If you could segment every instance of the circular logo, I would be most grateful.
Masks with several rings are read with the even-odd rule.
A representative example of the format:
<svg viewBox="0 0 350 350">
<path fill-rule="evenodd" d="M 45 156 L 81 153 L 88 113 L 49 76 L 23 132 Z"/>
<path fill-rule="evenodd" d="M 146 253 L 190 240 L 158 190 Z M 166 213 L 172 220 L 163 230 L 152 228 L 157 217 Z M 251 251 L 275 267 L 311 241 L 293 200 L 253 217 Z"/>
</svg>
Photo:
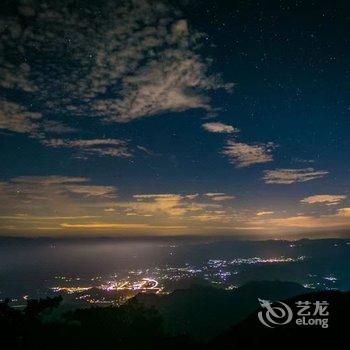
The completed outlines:
<svg viewBox="0 0 350 350">
<path fill-rule="evenodd" d="M 283 325 L 288 324 L 292 320 L 293 314 L 292 309 L 286 304 L 282 302 L 277 302 L 273 305 L 269 300 L 258 299 L 263 310 L 258 313 L 258 317 L 261 323 L 267 327 L 272 328 L 276 325 Z"/>
</svg>

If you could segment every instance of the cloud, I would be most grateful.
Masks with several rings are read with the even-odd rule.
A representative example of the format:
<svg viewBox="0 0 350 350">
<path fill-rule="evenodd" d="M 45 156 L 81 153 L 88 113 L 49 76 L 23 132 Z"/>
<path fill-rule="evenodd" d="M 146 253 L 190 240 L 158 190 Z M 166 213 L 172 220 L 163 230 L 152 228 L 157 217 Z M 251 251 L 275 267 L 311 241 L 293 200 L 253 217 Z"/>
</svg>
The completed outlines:
<svg viewBox="0 0 350 350">
<path fill-rule="evenodd" d="M 138 145 L 137 144 L 137 149 L 138 149 L 143 152 L 149 156 L 159 156 L 159 154 L 154 152 L 154 151 L 151 150 L 146 147 Z"/>
<path fill-rule="evenodd" d="M 294 158 L 292 160 L 293 162 L 302 163 L 315 163 L 315 160 L 310 159 Z"/>
<path fill-rule="evenodd" d="M 338 211 L 338 215 L 344 217 L 350 217 L 350 207 L 343 207 L 345 208 L 340 208 Z"/>
<path fill-rule="evenodd" d="M 335 227 L 346 226 L 345 222 L 341 222 L 334 220 L 334 217 L 318 217 L 303 215 L 295 216 L 275 219 L 271 219 L 265 222 L 265 224 L 277 227 L 292 228 L 310 228 L 308 229 L 316 228 L 331 227 Z"/>
<path fill-rule="evenodd" d="M 59 185 L 77 183 L 83 183 L 88 181 L 87 178 L 83 177 L 77 177 L 65 176 L 54 175 L 50 176 L 24 176 L 13 178 L 10 182 L 16 184 L 33 185 L 42 186 Z"/>
<path fill-rule="evenodd" d="M 102 114 L 108 121 L 126 122 L 153 115 L 158 115 L 169 112 L 181 112 L 190 109 L 203 109 L 209 112 L 212 111 L 208 97 L 194 91 L 197 89 L 210 89 L 219 88 L 219 84 L 212 81 L 205 76 L 205 65 L 199 61 L 199 57 L 195 56 L 192 53 L 179 50 L 166 52 L 158 61 L 153 61 L 142 71 L 127 79 L 125 78 L 123 83 L 124 87 L 119 98 L 101 100 L 93 104 L 93 108 L 96 110 L 97 114 Z"/>
<path fill-rule="evenodd" d="M 199 225 L 203 221 L 216 221 L 219 217 L 222 222 L 227 222 L 230 216 L 221 202 L 203 201 L 204 196 L 193 193 L 188 194 L 166 193 L 157 193 L 135 194 L 131 198 L 121 200 L 117 195 L 117 187 L 111 186 L 92 184 L 88 178 L 76 176 L 65 176 L 53 175 L 51 176 L 23 176 L 0 182 L 0 195 L 2 199 L 0 203 L 0 227 L 7 227 L 11 226 L 15 229 L 25 230 L 45 227 L 39 223 L 50 221 L 51 230 L 55 227 L 59 229 L 79 228 L 112 228 L 118 226 L 132 229 L 135 225 L 147 225 L 147 227 L 174 227 Z M 97 223 L 95 218 L 99 218 Z"/>
<path fill-rule="evenodd" d="M 52 120 L 45 120 L 47 121 L 43 121 L 42 126 L 43 130 L 47 133 L 62 134 L 68 133 L 72 133 L 77 131 L 77 129 L 70 127 L 65 125 L 60 122 Z"/>
<path fill-rule="evenodd" d="M 2 100 L 0 103 L 0 129 L 3 129 L 19 133 L 25 133 L 29 134 L 33 136 L 38 135 L 39 131 L 39 121 L 42 117 L 41 113 L 30 112 L 23 107 L 16 103 L 6 101 Z"/>
<path fill-rule="evenodd" d="M 203 40 L 203 34 L 192 30 L 180 11 L 167 2 L 156 2 L 145 0 L 125 1 L 121 2 L 107 1 L 99 5 L 78 0 L 77 6 L 72 7 L 69 0 L 59 2 L 38 2 L 19 6 L 17 15 L 15 11 L 0 22 L 2 30 L 2 46 L 8 53 L 7 57 L 16 57 L 19 62 L 14 63 L 5 58 L 0 61 L 0 69 L 3 79 L 1 83 L 2 88 L 9 91 L 18 90 L 24 93 L 28 104 L 35 102 L 42 107 L 43 114 L 64 115 L 97 116 L 112 122 L 129 122 L 133 120 L 150 116 L 199 108 L 211 113 L 215 110 L 210 100 L 208 91 L 222 89 L 229 92 L 234 84 L 224 82 L 220 75 L 209 72 L 211 61 L 201 56 L 200 50 Z M 20 62 L 20 57 L 30 57 L 26 62 Z"/>
<path fill-rule="evenodd" d="M 137 194 L 132 196 L 137 200 L 134 202 L 127 202 L 127 208 L 133 212 L 143 215 L 146 214 L 158 214 L 162 213 L 169 216 L 184 216 L 190 213 L 203 211 L 207 209 L 217 209 L 222 207 L 218 204 L 216 204 L 193 202 L 199 196 L 196 194 L 182 195 L 169 193 L 171 194 Z"/>
<path fill-rule="evenodd" d="M 301 200 L 301 203 L 314 204 L 319 204 L 319 203 L 328 205 L 336 205 L 347 198 L 347 196 L 345 195 L 314 195 L 305 198 Z"/>
<path fill-rule="evenodd" d="M 98 218 L 101 216 L 90 216 L 86 215 L 78 216 L 33 216 L 25 214 L 16 214 L 18 215 L 8 216 L 0 216 L 0 219 L 20 220 L 33 221 L 41 221 L 46 220 L 44 221 L 57 220 L 78 220 L 85 219 Z"/>
<path fill-rule="evenodd" d="M 79 139 L 75 140 L 55 139 L 51 139 L 47 140 L 43 140 L 42 143 L 47 146 L 58 148 L 69 148 L 76 149 L 80 150 L 83 154 L 96 154 L 101 156 L 120 157 L 131 157 L 131 153 L 128 149 L 126 141 L 118 139 Z"/>
<path fill-rule="evenodd" d="M 57 222 L 63 217 L 85 216 L 86 219 L 97 215 L 96 208 L 101 208 L 111 207 L 117 197 L 117 189 L 113 186 L 109 186 L 90 184 L 90 180 L 84 177 L 64 176 L 52 175 L 54 176 L 24 176 L 13 178 L 7 181 L 0 182 L 0 196 L 2 200 L 0 204 L 0 211 L 3 216 L 24 216 L 23 225 L 34 218 L 46 217 L 55 218 Z"/>
<path fill-rule="evenodd" d="M 214 133 L 234 133 L 239 132 L 239 130 L 230 125 L 225 124 L 218 122 L 213 122 L 209 123 L 206 123 L 202 124 L 202 126 L 206 131 Z"/>
<path fill-rule="evenodd" d="M 290 184 L 310 181 L 316 179 L 321 178 L 325 176 L 330 172 L 322 170 L 316 170 L 312 168 L 305 168 L 303 169 L 282 169 L 268 170 L 264 171 L 265 174 L 263 178 L 267 184 Z"/>
<path fill-rule="evenodd" d="M 260 211 L 256 213 L 257 216 L 261 216 L 270 215 L 274 214 L 274 211 Z"/>
<path fill-rule="evenodd" d="M 136 194 L 132 197 L 138 200 L 151 199 L 171 199 L 169 200 L 179 199 L 183 197 L 180 195 L 169 193 L 165 193 L 167 194 Z"/>
<path fill-rule="evenodd" d="M 178 226 L 162 225 L 157 225 L 130 223 L 107 223 L 95 222 L 97 223 L 79 224 L 63 223 L 59 225 L 64 228 L 85 229 L 129 229 L 127 230 L 134 229 L 153 229 L 157 228 L 166 229 L 182 229 L 187 227 L 182 225 L 182 226 L 176 225 Z"/>
<path fill-rule="evenodd" d="M 89 197 L 95 197 L 116 198 L 116 188 L 112 186 L 94 185 L 88 185 L 88 178 L 82 177 L 56 176 L 23 176 L 14 178 L 9 182 L 0 184 L 0 191 L 2 191 L 4 195 L 19 197 L 29 195 L 34 195 L 36 199 L 47 192 L 47 195 L 68 195 L 77 194 Z M 33 198 L 27 198 L 30 200 Z"/>
<path fill-rule="evenodd" d="M 34 83 L 29 81 L 29 77 L 31 68 L 27 63 L 23 63 L 18 66 L 10 62 L 3 61 L 0 67 L 0 77 L 1 75 L 0 83 L 0 87 L 7 89 L 17 89 L 22 90 L 26 92 L 34 92 L 38 90 L 37 86 L 34 85 Z"/>
<path fill-rule="evenodd" d="M 179 232 L 184 228 L 192 232 L 196 230 L 202 233 L 214 229 L 231 231 L 238 229 L 280 230 L 288 228 L 294 229 L 334 227 L 349 227 L 350 207 L 341 208 L 331 215 L 322 215 L 318 217 L 305 214 L 274 218 L 268 217 L 273 211 L 261 211 L 252 216 L 250 211 L 234 209 L 225 201 L 217 198 L 228 196 L 223 192 L 209 192 L 204 194 L 192 193 L 187 194 L 171 193 L 151 193 L 135 194 L 131 197 L 122 199 L 117 196 L 117 187 L 95 184 L 87 178 L 78 176 L 22 176 L 0 182 L 0 213 L 0 228 L 10 230 L 18 230 L 22 232 L 32 232 L 45 234 L 45 229 L 51 232 L 56 229 L 66 232 L 77 229 L 86 230 L 86 233 L 100 229 L 105 231 L 122 229 L 131 234 L 135 228 L 147 230 L 173 228 Z"/>
<path fill-rule="evenodd" d="M 69 127 L 58 121 L 52 120 L 44 120 L 41 113 L 30 111 L 25 107 L 17 103 L 4 100 L 0 100 L 0 129 L 2 129 L 18 133 L 27 134 L 34 138 L 43 138 L 48 133 L 68 133 L 76 131 L 74 128 Z"/>
<path fill-rule="evenodd" d="M 116 190 L 113 186 L 96 186 L 88 185 L 90 186 L 82 185 L 73 185 L 75 186 L 70 185 L 65 188 L 68 192 L 75 194 L 78 194 L 90 197 L 98 197 L 111 198 L 115 198 L 115 194 Z"/>
<path fill-rule="evenodd" d="M 115 212 L 116 211 L 115 208 L 107 208 L 103 210 L 106 212 Z"/>
<path fill-rule="evenodd" d="M 224 148 L 225 149 L 221 152 L 229 158 L 231 163 L 236 165 L 238 168 L 250 166 L 254 164 L 264 163 L 272 161 L 273 159 L 271 152 L 275 146 L 272 142 L 265 144 L 255 144 L 251 145 L 234 141 L 235 140 L 228 140 Z"/>
<path fill-rule="evenodd" d="M 314 215 L 308 215 L 301 213 L 297 215 L 286 216 L 282 217 L 265 218 L 263 214 L 254 219 L 246 222 L 251 225 L 259 227 L 263 227 L 270 230 L 276 230 L 291 229 L 293 230 L 310 229 L 339 228 L 349 228 L 349 222 L 348 218 L 350 215 L 350 208 L 341 208 L 332 214 L 322 215 L 318 214 Z"/>
<path fill-rule="evenodd" d="M 206 193 L 205 195 L 211 199 L 211 200 L 219 202 L 224 201 L 231 200 L 235 198 L 235 196 L 224 194 L 226 193 L 220 193 L 212 192 L 210 193 Z"/>
<path fill-rule="evenodd" d="M 35 194 L 43 193 L 49 189 L 47 195 L 67 193 L 77 193 L 92 196 L 110 195 L 115 194 L 116 190 L 113 186 L 95 186 L 87 184 L 88 179 L 84 177 L 56 176 L 24 176 L 11 179 L 9 182 L 4 182 L 0 184 L 0 188 L 4 194 L 18 196 L 16 195 Z"/>
<path fill-rule="evenodd" d="M 217 220 L 221 223 L 226 223 L 230 221 L 230 217 L 227 214 L 225 210 L 209 210 L 204 213 L 200 213 L 192 216 L 191 219 L 195 220 L 196 221 L 208 223 L 213 222 L 217 225 Z"/>
</svg>

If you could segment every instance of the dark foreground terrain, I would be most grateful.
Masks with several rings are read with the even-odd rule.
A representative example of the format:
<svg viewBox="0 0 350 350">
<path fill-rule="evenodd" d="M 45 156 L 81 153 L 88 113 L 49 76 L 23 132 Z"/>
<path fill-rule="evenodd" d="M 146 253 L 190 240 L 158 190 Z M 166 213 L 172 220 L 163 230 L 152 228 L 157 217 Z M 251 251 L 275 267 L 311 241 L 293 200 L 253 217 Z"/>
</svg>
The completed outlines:
<svg viewBox="0 0 350 350">
<path fill-rule="evenodd" d="M 119 307 L 95 307 L 62 313 L 58 311 L 62 301 L 61 297 L 38 300 L 30 300 L 24 310 L 13 309 L 7 302 L 0 304 L 0 335 L 3 349 L 31 349 L 35 350 L 82 349 L 208 349 L 312 349 L 347 348 L 340 342 L 346 343 L 349 334 L 350 292 L 326 291 L 311 292 L 296 284 L 287 282 L 255 282 L 246 285 L 234 291 L 227 291 L 211 288 L 195 287 L 188 290 L 177 291 L 167 296 L 140 295 Z M 289 320 L 283 318 L 283 310 L 278 310 L 281 304 L 272 304 L 273 312 L 277 312 L 276 323 L 269 323 L 266 307 L 260 309 L 258 299 L 282 301 L 290 307 L 293 318 Z M 310 306 L 306 313 L 306 320 L 319 317 L 327 320 L 321 325 L 297 325 L 296 320 L 300 301 Z M 321 302 L 330 304 L 326 309 L 321 310 L 314 306 Z M 263 325 L 257 317 L 260 311 L 267 325 Z M 289 321 L 282 325 L 276 325 L 285 321 Z"/>
</svg>

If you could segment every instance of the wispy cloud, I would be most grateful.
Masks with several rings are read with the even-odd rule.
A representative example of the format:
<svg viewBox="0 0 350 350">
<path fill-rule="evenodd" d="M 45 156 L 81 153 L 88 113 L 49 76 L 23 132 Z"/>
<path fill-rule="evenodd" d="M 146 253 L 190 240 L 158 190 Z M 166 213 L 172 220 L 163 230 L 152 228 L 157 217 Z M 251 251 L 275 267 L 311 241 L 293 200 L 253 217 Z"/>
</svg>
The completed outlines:
<svg viewBox="0 0 350 350">
<path fill-rule="evenodd" d="M 345 195 L 315 195 L 311 196 L 308 196 L 301 200 L 301 203 L 314 204 L 325 204 L 329 206 L 330 205 L 336 205 L 347 198 L 347 196 Z"/>
<path fill-rule="evenodd" d="M 2 199 L 0 206 L 0 212 L 6 216 L 40 217 L 61 217 L 84 216 L 96 216 L 96 208 L 102 206 L 103 208 L 110 207 L 117 197 L 117 190 L 114 186 L 96 185 L 90 183 L 89 179 L 83 177 L 61 176 L 23 176 L 10 179 L 9 181 L 0 182 L 0 195 Z"/>
<path fill-rule="evenodd" d="M 0 219 L 18 220 L 33 221 L 44 221 L 65 220 L 71 220 L 94 219 L 101 217 L 99 216 L 90 216 L 86 215 L 76 216 L 35 216 L 24 214 L 16 214 L 18 215 L 6 216 L 0 216 Z"/>
<path fill-rule="evenodd" d="M 324 177 L 330 172 L 322 170 L 316 170 L 313 168 L 305 168 L 303 169 L 282 169 L 268 170 L 264 171 L 265 174 L 263 178 L 267 184 L 289 184 L 305 182 Z"/>
<path fill-rule="evenodd" d="M 2 61 L 2 65 L 0 67 L 0 77 L 1 75 L 0 84 L 1 87 L 7 89 L 17 89 L 22 90 L 26 92 L 34 92 L 38 90 L 37 86 L 32 82 L 29 79 L 31 67 L 27 63 L 23 63 L 19 65 L 16 65 L 11 62 L 7 61 Z"/>
<path fill-rule="evenodd" d="M 190 213 L 201 212 L 207 209 L 221 208 L 221 205 L 217 204 L 195 202 L 194 200 L 199 196 L 196 194 L 181 195 L 179 194 L 137 194 L 132 197 L 137 201 L 127 203 L 128 210 L 144 215 L 145 214 L 157 214 L 162 213 L 171 216 L 184 216 Z"/>
<path fill-rule="evenodd" d="M 42 127 L 45 132 L 48 133 L 59 134 L 63 134 L 77 132 L 78 130 L 72 127 L 67 126 L 60 122 L 53 120 L 44 120 L 42 123 Z"/>
<path fill-rule="evenodd" d="M 200 226 L 202 221 L 211 222 L 229 222 L 232 218 L 225 205 L 223 195 L 217 193 L 213 196 L 202 196 L 196 193 L 185 194 L 171 193 L 154 193 L 136 194 L 127 199 L 120 199 L 117 195 L 117 190 L 115 186 L 92 184 L 90 180 L 84 177 L 64 176 L 53 175 L 55 176 L 23 176 L 0 182 L 0 195 L 2 199 L 0 203 L 0 227 L 13 227 L 13 229 L 33 229 L 41 227 L 44 232 L 47 225 L 40 225 L 40 221 L 45 222 L 50 222 L 50 229 L 68 229 L 73 228 L 100 229 L 134 228 L 139 227 L 158 228 Z"/>
<path fill-rule="evenodd" d="M 118 83 L 123 87 L 111 98 L 103 98 L 92 104 L 97 113 L 105 116 L 107 120 L 119 122 L 128 122 L 132 120 L 168 112 L 179 112 L 199 108 L 211 112 L 213 109 L 208 96 L 204 91 L 220 89 L 231 90 L 232 84 L 224 84 L 220 77 L 208 74 L 209 61 L 206 61 L 196 52 L 202 37 L 200 33 L 191 32 L 185 19 L 172 19 L 171 8 L 165 5 L 155 6 L 146 1 L 135 2 L 136 5 L 127 16 L 122 18 L 109 34 L 113 36 L 115 40 L 113 46 L 109 44 L 100 48 L 98 54 L 102 59 L 92 74 L 96 79 L 96 75 L 103 86 Z M 119 63 L 118 72 L 114 72 L 114 81 L 105 79 L 105 74 L 101 76 L 101 67 L 105 72 L 108 62 L 112 59 Z M 121 30 L 129 40 L 121 41 L 119 34 Z M 135 24 L 148 22 L 148 26 L 140 26 Z M 136 22 L 130 27 L 130 17 Z M 130 62 L 134 69 L 130 70 Z M 142 13 L 139 7 L 142 3 Z M 129 43 L 125 47 L 125 42 Z"/>
<path fill-rule="evenodd" d="M 2 190 L 4 195 L 6 194 L 10 196 L 13 195 L 20 198 L 22 196 L 34 194 L 34 198 L 40 197 L 40 194 L 47 192 L 47 195 L 64 194 L 78 194 L 90 197 L 95 197 L 116 198 L 116 188 L 112 186 L 94 185 L 88 184 L 88 179 L 84 177 L 56 176 L 23 176 L 14 178 L 9 182 L 0 184 L 0 190 Z"/>
<path fill-rule="evenodd" d="M 143 229 L 141 230 L 148 229 L 182 229 L 187 227 L 183 225 L 158 225 L 131 223 L 109 223 L 98 222 L 94 223 L 82 224 L 63 223 L 59 225 L 64 228 L 75 229 L 120 229 L 124 230 L 137 229 Z"/>
<path fill-rule="evenodd" d="M 338 211 L 338 215 L 344 217 L 350 217 L 350 207 L 343 207 L 345 208 L 340 208 Z"/>
<path fill-rule="evenodd" d="M 84 154 L 95 154 L 103 156 L 120 157 L 130 157 L 131 153 L 128 149 L 126 141 L 117 139 L 79 139 L 75 140 L 55 139 L 51 139 L 47 140 L 43 140 L 42 143 L 47 146 L 58 148 L 62 147 L 76 149 L 80 150 Z"/>
<path fill-rule="evenodd" d="M 230 230 L 239 228 L 244 229 L 274 229 L 279 230 L 287 228 L 295 229 L 333 227 L 349 227 L 350 208 L 344 207 L 336 210 L 334 214 L 321 215 L 317 216 L 302 214 L 283 217 L 268 217 L 274 213 L 270 211 L 261 211 L 256 213 L 231 207 L 228 197 L 232 197 L 223 192 L 209 192 L 204 194 L 192 193 L 185 194 L 173 193 L 148 193 L 136 194 L 122 199 L 117 196 L 117 187 L 94 184 L 87 178 L 76 176 L 23 176 L 0 182 L 0 195 L 2 199 L 0 203 L 0 227 L 25 232 L 29 230 L 40 230 L 44 235 L 46 230 L 66 230 L 85 229 L 89 232 L 100 229 L 105 231 L 123 229 L 128 233 L 137 228 L 141 230 L 158 229 L 174 228 L 182 232 L 181 229 L 204 231 L 214 229 Z"/>
<path fill-rule="evenodd" d="M 272 149 L 276 146 L 272 143 L 262 144 L 249 144 L 237 142 L 233 140 L 228 140 L 224 148 L 225 149 L 221 152 L 229 158 L 231 163 L 235 165 L 239 168 L 243 167 L 247 167 L 256 164 L 269 162 L 273 160 L 272 153 L 271 155 Z"/>
<path fill-rule="evenodd" d="M 299 216 L 294 216 L 272 219 L 257 222 L 258 225 L 262 225 L 266 227 L 275 228 L 285 228 L 316 229 L 330 227 L 345 227 L 349 224 L 343 220 L 339 220 L 335 215 L 329 216 L 318 217 L 306 215 L 297 215 Z"/>
<path fill-rule="evenodd" d="M 58 121 L 52 120 L 45 120 L 41 113 L 30 111 L 25 107 L 17 103 L 4 100 L 0 100 L 0 128 L 12 132 L 27 134 L 32 137 L 37 138 L 41 138 L 45 137 L 45 134 L 57 134 L 68 133 L 76 131 L 74 128 L 69 127 Z"/>
<path fill-rule="evenodd" d="M 302 163 L 315 163 L 315 160 L 310 159 L 294 158 L 292 160 L 293 162 Z"/>
<path fill-rule="evenodd" d="M 166 2 L 156 2 L 145 0 L 127 1 L 120 2 L 108 1 L 98 5 L 81 1 L 81 6 L 71 7 L 69 1 L 53 2 L 37 2 L 18 7 L 18 12 L 2 20 L 2 42 L 8 53 L 8 57 L 30 57 L 29 61 L 16 65 L 5 60 L 0 62 L 0 70 L 2 77 L 1 85 L 4 89 L 21 91 L 26 94 L 26 101 L 34 101 L 41 104 L 44 112 L 74 115 L 95 115 L 112 122 L 127 122 L 148 116 L 199 108 L 211 113 L 214 110 L 207 91 L 221 89 L 231 91 L 233 84 L 223 82 L 220 75 L 209 73 L 210 60 L 203 58 L 199 51 L 204 35 L 191 29 L 179 10 Z M 42 72 L 42 57 L 47 58 L 47 70 Z M 21 132 L 18 127 L 12 122 L 11 130 Z M 99 16 L 92 15 L 98 8 Z M 27 129 L 33 127 L 27 120 Z M 65 56 L 64 60 L 56 59 Z M 6 120 L 7 126 L 11 122 Z"/>
<path fill-rule="evenodd" d="M 19 133 L 25 133 L 29 134 L 33 136 L 38 135 L 39 131 L 39 121 L 42 117 L 41 113 L 31 112 L 27 111 L 24 107 L 12 102 L 2 100 L 0 103 L 0 129 L 3 129 Z"/>
<path fill-rule="evenodd" d="M 260 211 L 256 213 L 257 216 L 261 216 L 270 215 L 274 214 L 274 211 Z"/>
<path fill-rule="evenodd" d="M 219 202 L 223 201 L 227 201 L 230 200 L 235 199 L 235 196 L 229 195 L 228 195 L 225 193 L 210 192 L 205 194 L 205 195 L 211 199 L 211 200 Z"/>
<path fill-rule="evenodd" d="M 148 148 L 140 145 L 137 145 L 137 149 L 138 149 L 143 152 L 149 156 L 158 156 L 161 154 L 157 153 L 156 153 Z"/>
<path fill-rule="evenodd" d="M 209 122 L 211 123 L 206 123 L 202 124 L 203 129 L 204 129 L 209 132 L 216 133 L 234 133 L 239 132 L 239 130 L 230 125 L 221 123 L 222 122 Z"/>
</svg>

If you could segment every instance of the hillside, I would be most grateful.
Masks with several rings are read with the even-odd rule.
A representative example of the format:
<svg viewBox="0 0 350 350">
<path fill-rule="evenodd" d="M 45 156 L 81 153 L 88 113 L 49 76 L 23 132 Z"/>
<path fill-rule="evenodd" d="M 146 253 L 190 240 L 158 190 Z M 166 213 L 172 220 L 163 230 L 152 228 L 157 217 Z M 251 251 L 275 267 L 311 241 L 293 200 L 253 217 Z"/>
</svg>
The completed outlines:
<svg viewBox="0 0 350 350">
<path fill-rule="evenodd" d="M 155 307 L 163 317 L 166 330 L 172 334 L 188 334 L 200 340 L 206 340 L 218 334 L 227 328 L 241 321 L 259 307 L 258 298 L 274 300 L 286 299 L 296 295 L 307 293 L 307 290 L 298 284 L 290 282 L 270 281 L 264 282 L 251 282 L 235 290 L 226 290 L 210 287 L 195 286 L 189 289 L 177 290 L 168 295 L 161 296 L 153 294 L 139 294 L 135 299 L 148 307 Z"/>
<path fill-rule="evenodd" d="M 347 348 L 347 345 L 340 345 L 348 336 L 348 322 L 350 311 L 350 292 L 325 291 L 302 295 L 283 301 L 292 308 L 294 316 L 290 323 L 269 328 L 261 324 L 258 318 L 258 313 L 261 309 L 254 312 L 246 319 L 210 341 L 207 349 L 214 350 L 224 349 L 241 350 L 251 350 L 267 348 L 271 350 L 278 349 L 316 349 Z M 316 301 L 326 301 L 330 304 L 327 309 L 329 316 L 325 317 L 328 321 L 328 327 L 323 328 L 319 325 L 297 325 L 295 319 L 298 311 L 295 306 L 297 301 L 310 302 L 312 306 Z"/>
</svg>

